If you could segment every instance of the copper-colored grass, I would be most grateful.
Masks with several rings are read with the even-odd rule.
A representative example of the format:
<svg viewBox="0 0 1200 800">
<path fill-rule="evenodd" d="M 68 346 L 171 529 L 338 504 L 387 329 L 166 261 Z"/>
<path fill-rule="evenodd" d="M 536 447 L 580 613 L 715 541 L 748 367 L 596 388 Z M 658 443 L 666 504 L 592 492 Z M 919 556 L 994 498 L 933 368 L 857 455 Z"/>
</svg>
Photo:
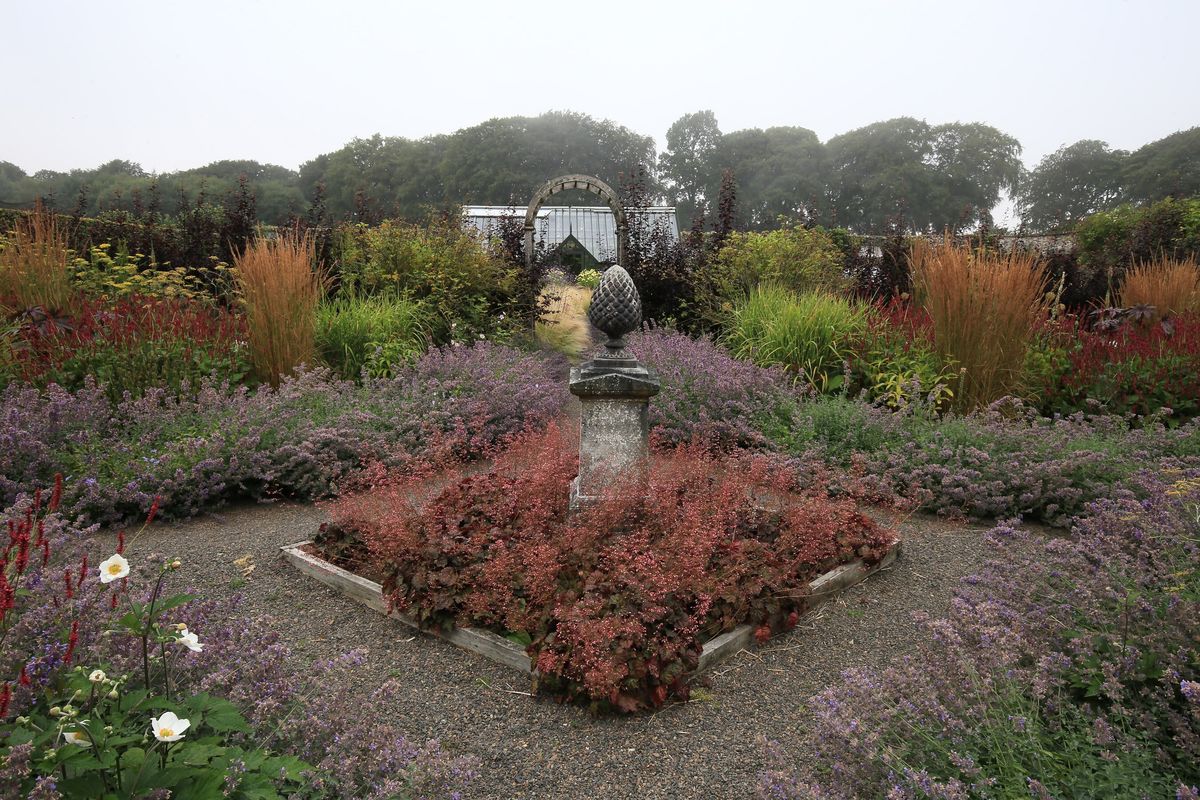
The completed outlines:
<svg viewBox="0 0 1200 800">
<path fill-rule="evenodd" d="M 252 363 L 259 378 L 277 386 L 281 378 L 303 363 L 312 363 L 314 358 L 315 313 L 326 284 L 321 266 L 316 263 L 315 242 L 310 233 L 282 233 L 276 238 L 267 238 L 260 234 L 235 260 L 235 273 L 246 315 Z"/>
<path fill-rule="evenodd" d="M 1141 305 L 1153 306 L 1158 316 L 1200 313 L 1200 270 L 1194 257 L 1182 261 L 1160 257 L 1151 261 L 1139 263 L 1131 267 L 1126 273 L 1118 294 L 1118 304 L 1125 308 Z"/>
<path fill-rule="evenodd" d="M 970 410 L 1018 392 L 1027 349 L 1048 309 L 1046 272 L 1034 254 L 1000 253 L 956 245 L 948 239 L 938 246 L 919 239 L 912 249 L 911 260 L 915 292 L 934 322 L 935 347 L 945 366 L 958 370 L 961 377 L 955 388 L 954 404 L 960 410 Z"/>
<path fill-rule="evenodd" d="M 545 314 L 535 325 L 535 336 L 542 345 L 558 350 L 573 358 L 579 358 L 589 346 L 591 341 L 587 312 L 592 296 L 592 289 L 576 285 L 561 285 L 547 288 L 542 294 L 549 295 L 550 302 Z"/>
<path fill-rule="evenodd" d="M 50 314 L 67 310 L 74 295 L 71 284 L 70 257 L 67 231 L 60 225 L 56 216 L 45 209 L 39 201 L 33 211 L 15 223 L 14 229 L 0 240 L 0 300 L 17 304 L 19 311 L 39 306 Z"/>
</svg>

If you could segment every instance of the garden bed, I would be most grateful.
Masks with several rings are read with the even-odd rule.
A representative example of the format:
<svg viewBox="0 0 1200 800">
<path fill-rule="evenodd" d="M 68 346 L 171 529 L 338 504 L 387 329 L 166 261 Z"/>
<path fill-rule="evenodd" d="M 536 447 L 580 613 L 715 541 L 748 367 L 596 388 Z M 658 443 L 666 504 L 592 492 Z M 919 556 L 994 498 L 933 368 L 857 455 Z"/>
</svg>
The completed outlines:
<svg viewBox="0 0 1200 800">
<path fill-rule="evenodd" d="M 492 631 L 471 627 L 458 627 L 445 631 L 421 627 L 416 615 L 390 609 L 381 584 L 358 575 L 321 558 L 309 539 L 281 547 L 284 558 L 303 573 L 340 592 L 363 605 L 412 627 L 438 637 L 462 649 L 477 653 L 494 662 L 532 676 L 536 671 L 522 646 Z M 896 542 L 882 559 L 871 565 L 860 559 L 834 568 L 809 583 L 809 598 L 806 611 L 810 611 L 845 590 L 862 582 L 874 573 L 890 566 L 899 555 L 900 542 Z M 695 674 L 700 674 L 748 647 L 754 638 L 754 626 L 742 624 L 705 642 Z"/>
</svg>

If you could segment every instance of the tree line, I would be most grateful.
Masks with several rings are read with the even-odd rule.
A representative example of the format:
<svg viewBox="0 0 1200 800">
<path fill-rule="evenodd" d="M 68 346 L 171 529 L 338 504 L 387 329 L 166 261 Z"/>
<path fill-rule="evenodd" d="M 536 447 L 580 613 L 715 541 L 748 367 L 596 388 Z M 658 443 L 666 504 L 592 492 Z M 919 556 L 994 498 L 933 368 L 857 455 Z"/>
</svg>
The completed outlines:
<svg viewBox="0 0 1200 800">
<path fill-rule="evenodd" d="M 1063 147 L 1027 171 L 1017 139 L 987 124 L 959 122 L 935 125 L 908 116 L 879 122 L 822 141 L 812 130 L 796 126 L 723 132 L 714 113 L 706 110 L 683 115 L 666 132 L 666 151 L 657 153 L 654 140 L 619 124 L 568 111 L 493 119 L 452 133 L 413 139 L 375 135 L 314 158 L 295 170 L 254 161 L 222 161 L 191 170 L 152 175 L 133 162 L 115 160 L 91 170 L 25 172 L 14 164 L 0 161 L 0 206 L 23 207 L 39 197 L 60 212 L 86 216 L 109 212 L 137 217 L 176 216 L 202 205 L 243 204 L 249 191 L 257 220 L 278 225 L 295 219 L 375 221 L 387 217 L 418 218 L 465 204 L 525 204 L 534 188 L 551 176 L 568 172 L 592 173 L 618 187 L 636 176 L 652 200 L 677 206 L 681 225 L 717 218 L 718 197 L 735 198 L 731 214 L 737 228 L 764 230 L 787 224 L 817 224 L 867 233 L 967 230 L 991 224 L 990 211 L 1005 194 L 1015 199 L 1023 228 L 1035 232 L 1068 229 L 1084 216 L 1121 205 L 1200 195 L 1200 126 L 1175 133 L 1132 152 L 1111 149 L 1102 141 L 1086 140 Z"/>
</svg>

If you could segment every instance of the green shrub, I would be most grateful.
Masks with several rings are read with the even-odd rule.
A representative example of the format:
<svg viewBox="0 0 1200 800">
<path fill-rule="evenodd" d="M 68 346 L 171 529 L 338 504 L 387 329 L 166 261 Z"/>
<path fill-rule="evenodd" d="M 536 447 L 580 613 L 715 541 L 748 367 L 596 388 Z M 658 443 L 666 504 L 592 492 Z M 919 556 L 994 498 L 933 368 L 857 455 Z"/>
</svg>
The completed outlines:
<svg viewBox="0 0 1200 800">
<path fill-rule="evenodd" d="M 750 360 L 762 366 L 781 366 L 793 372 L 821 392 L 840 391 L 844 382 L 844 365 L 851 357 L 866 330 L 866 309 L 843 298 L 823 292 L 796 293 L 776 284 L 769 283 L 753 289 L 747 298 L 737 303 L 731 311 L 723 340 L 736 357 Z"/>
<path fill-rule="evenodd" d="M 326 363 L 343 377 L 358 380 L 365 367 L 371 377 L 389 377 L 395 373 L 395 368 L 411 362 L 425 350 L 430 338 L 430 317 L 421 303 L 397 296 L 391 292 L 368 296 L 348 291 L 331 300 L 321 303 L 317 308 L 315 340 L 317 352 Z"/>
<path fill-rule="evenodd" d="M 1125 205 L 1112 210 L 1096 213 L 1081 221 L 1075 231 L 1081 272 L 1096 287 L 1095 294 L 1101 297 L 1114 294 L 1128 267 L 1135 262 L 1148 262 L 1160 257 L 1182 261 L 1192 258 L 1200 258 L 1200 198 L 1177 200 L 1168 198 L 1150 206 L 1140 207 Z"/>
<path fill-rule="evenodd" d="M 897 409 L 919 402 L 929 402 L 936 408 L 943 407 L 953 399 L 957 373 L 953 365 L 945 365 L 934 350 L 932 322 L 925 311 L 897 298 L 890 303 L 873 306 L 868 316 L 869 324 L 863 343 L 852 366 L 856 388 L 865 391 L 869 400 Z"/>
<path fill-rule="evenodd" d="M 795 292 L 820 291 L 839 291 L 848 285 L 842 253 L 831 237 L 824 230 L 789 227 L 767 232 L 734 232 L 717 254 L 714 275 L 719 293 L 729 300 L 736 300 L 760 284 L 770 282 Z"/>
<path fill-rule="evenodd" d="M 596 289 L 599 285 L 601 273 L 594 269 L 584 269 L 576 278 L 576 282 L 579 286 L 590 289 Z"/>
<path fill-rule="evenodd" d="M 430 314 L 431 336 L 438 343 L 476 339 L 480 335 L 491 336 L 511 326 L 518 288 L 518 271 L 490 252 L 476 236 L 463 230 L 451 220 L 435 220 L 423 226 L 388 220 L 374 228 L 359 227 L 339 244 L 341 282 L 344 288 L 363 294 L 391 291 L 421 302 Z"/>
</svg>

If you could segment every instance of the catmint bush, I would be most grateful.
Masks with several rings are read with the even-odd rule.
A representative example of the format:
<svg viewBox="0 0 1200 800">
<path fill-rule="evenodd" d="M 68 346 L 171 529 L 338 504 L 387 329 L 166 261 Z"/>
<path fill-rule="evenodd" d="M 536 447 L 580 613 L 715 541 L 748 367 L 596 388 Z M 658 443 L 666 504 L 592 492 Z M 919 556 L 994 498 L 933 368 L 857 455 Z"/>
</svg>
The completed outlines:
<svg viewBox="0 0 1200 800">
<path fill-rule="evenodd" d="M 256 390 L 208 382 L 184 397 L 156 389 L 110 407 L 102 389 L 90 384 L 73 393 L 52 386 L 43 394 L 27 386 L 11 386 L 0 395 L 0 499 L 10 504 L 22 492 L 49 481 L 56 472 L 64 473 L 63 510 L 83 520 L 107 522 L 143 515 L 156 496 L 165 516 L 187 516 L 230 498 L 284 496 L 307 498 L 327 495 L 358 466 L 371 460 L 397 464 L 439 448 L 467 458 L 478 454 L 489 444 L 531 424 L 543 424 L 560 413 L 568 394 L 547 361 L 483 341 L 475 346 L 432 351 L 394 378 L 369 381 L 363 386 L 334 379 L 325 371 L 306 371 L 282 381 L 278 389 L 263 387 Z"/>
<path fill-rule="evenodd" d="M 1020 515 L 1061 526 L 1091 501 L 1108 495 L 1110 487 L 1151 463 L 1177 467 L 1200 464 L 1200 423 L 1172 424 L 1172 418 L 1160 415 L 1139 419 L 1137 427 L 1113 415 L 1076 413 L 1068 417 L 1046 418 L 1012 398 L 967 415 L 939 414 L 940 394 L 926 397 L 915 384 L 896 397 L 895 408 L 846 397 L 814 397 L 793 389 L 785 375 L 734 359 L 711 341 L 660 330 L 629 337 L 632 350 L 660 373 L 664 389 L 650 404 L 652 436 L 659 449 L 697 440 L 795 456 L 790 467 L 806 475 L 820 464 L 844 474 L 830 484 L 864 496 L 885 498 L 897 495 L 927 511 L 945 515 L 993 518 Z"/>
<path fill-rule="evenodd" d="M 787 447 L 793 428 L 800 424 L 799 407 L 801 396 L 782 369 L 768 369 L 734 358 L 709 339 L 695 339 L 674 331 L 657 329 L 627 337 L 629 347 L 641 361 L 657 371 L 662 383 L 662 392 L 650 403 L 650 421 L 656 446 L 669 447 L 700 440 L 716 445 L 771 450 Z"/>
<path fill-rule="evenodd" d="M 0 797 L 91 798 L 100 790 L 113 796 L 176 796 L 275 797 L 282 796 L 429 799 L 455 796 L 474 775 L 474 761 L 445 754 L 436 743 L 411 743 L 378 714 L 355 713 L 362 705 L 395 702 L 395 683 L 386 684 L 369 696 L 358 696 L 355 675 L 363 654 L 352 653 L 300 670 L 271 620 L 246 615 L 239 598 L 204 602 L 173 591 L 188 566 L 175 559 L 135 553 L 137 537 L 118 536 L 117 552 L 90 566 L 86 546 L 90 530 L 77 529 L 53 510 L 61 498 L 61 483 L 45 505 L 38 493 L 0 515 L 9 540 L 0 565 L 0 783 Z"/>
<path fill-rule="evenodd" d="M 1189 470 L 1151 477 L 1141 473 L 1089 507 L 1068 536 L 1049 539 L 1002 523 L 989 536 L 996 555 L 978 574 L 964 579 L 947 618 L 927 622 L 931 637 L 917 652 L 884 669 L 854 669 L 808 704 L 816 720 L 805 749 L 812 755 L 798 766 L 775 744 L 759 792 L 772 800 L 858 796 L 899 798 L 1038 797 L 1192 797 L 1200 777 L 1200 515 L 1200 471 Z"/>
</svg>

